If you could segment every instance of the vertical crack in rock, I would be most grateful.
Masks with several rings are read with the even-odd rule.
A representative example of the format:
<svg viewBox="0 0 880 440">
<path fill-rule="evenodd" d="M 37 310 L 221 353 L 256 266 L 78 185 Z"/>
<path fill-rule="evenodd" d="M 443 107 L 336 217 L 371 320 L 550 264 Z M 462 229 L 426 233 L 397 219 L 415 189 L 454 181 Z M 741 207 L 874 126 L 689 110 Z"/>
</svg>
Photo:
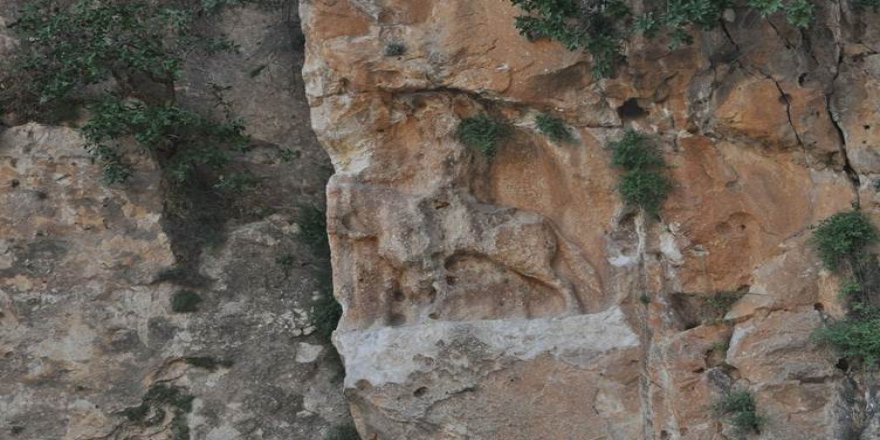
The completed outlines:
<svg viewBox="0 0 880 440">
<path fill-rule="evenodd" d="M 844 169 L 853 187 L 854 198 L 856 207 L 861 205 L 860 196 L 861 181 L 858 173 L 851 164 L 847 149 L 847 137 L 845 132 L 840 123 L 839 118 L 833 108 L 833 100 L 837 85 L 837 80 L 845 58 L 842 49 L 838 55 L 838 60 L 834 76 L 831 81 L 831 90 L 825 95 L 825 109 L 834 128 L 840 142 L 840 150 L 844 163 Z"/>
<path fill-rule="evenodd" d="M 844 164 L 844 169 L 853 187 L 854 199 L 855 206 L 861 206 L 860 194 L 861 182 L 859 174 L 852 165 L 849 156 L 847 148 L 847 138 L 846 133 L 842 126 L 838 115 L 834 108 L 834 97 L 837 90 L 837 84 L 845 59 L 844 43 L 840 25 L 843 15 L 843 8 L 842 1 L 839 0 L 832 3 L 836 6 L 836 14 L 832 15 L 836 21 L 831 28 L 837 53 L 836 64 L 834 70 L 834 74 L 830 82 L 830 89 L 825 96 L 825 109 L 840 141 L 840 152 L 843 158 Z"/>
</svg>

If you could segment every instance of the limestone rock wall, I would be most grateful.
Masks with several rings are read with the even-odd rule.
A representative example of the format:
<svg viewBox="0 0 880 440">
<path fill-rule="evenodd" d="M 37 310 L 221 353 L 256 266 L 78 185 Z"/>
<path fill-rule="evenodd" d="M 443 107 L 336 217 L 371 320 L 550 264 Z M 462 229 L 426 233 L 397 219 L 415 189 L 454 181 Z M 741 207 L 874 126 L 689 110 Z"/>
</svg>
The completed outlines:
<svg viewBox="0 0 880 440">
<path fill-rule="evenodd" d="M 801 32 L 774 15 L 768 21 L 744 10 L 733 9 L 719 30 L 697 34 L 694 44 L 673 50 L 661 42 L 635 40 L 627 49 L 628 62 L 615 79 L 592 79 L 589 57 L 547 41 L 527 42 L 512 25 L 517 9 L 503 0 L 307 0 L 300 5 L 308 51 L 304 71 L 313 127 L 336 168 L 327 190 L 336 295 L 346 310 L 334 340 L 347 366 L 346 390 L 361 434 L 367 439 L 722 439 L 736 436 L 713 417 L 709 406 L 730 387 L 751 389 L 767 422 L 755 439 L 877 439 L 874 385 L 841 369 L 835 354 L 810 342 L 810 333 L 828 317 L 841 315 L 834 276 L 823 269 L 808 243 L 811 225 L 856 203 L 878 219 L 877 152 L 880 147 L 880 14 L 855 10 L 847 0 L 817 3 L 816 22 Z M 676 185 L 657 221 L 624 207 L 615 191 L 617 174 L 603 145 L 621 135 L 626 126 L 651 134 L 660 143 Z M 512 122 L 516 131 L 491 160 L 457 142 L 454 133 L 460 119 L 484 111 Z M 557 115 L 575 130 L 576 143 L 554 144 L 536 130 L 533 117 L 541 111 Z M 710 300 L 736 291 L 739 298 L 729 310 L 714 310 Z M 389 43 L 405 46 L 403 55 L 386 56 Z"/>
<path fill-rule="evenodd" d="M 0 128 L 0 440 L 171 439 L 321 439 L 332 426 L 351 423 L 342 394 L 342 369 L 330 343 L 315 334 L 311 307 L 325 280 L 323 264 L 301 239 L 296 206 L 321 203 L 330 165 L 311 131 L 299 68 L 303 62 L 302 39 L 294 2 L 278 2 L 273 6 L 249 6 L 230 10 L 210 25 L 239 43 L 239 53 L 188 60 L 186 79 L 180 92 L 189 106 L 211 112 L 213 84 L 220 86 L 254 138 L 254 148 L 234 166 L 257 175 L 261 186 L 229 202 L 209 189 L 194 190 L 194 198 L 170 194 L 163 187 L 157 166 L 144 157 L 129 184 L 106 186 L 75 128 L 34 124 Z M 0 10 L 0 46 L 0 53 L 14 48 L 16 42 L 4 25 L 14 23 L 15 9 L 25 2 L 4 2 Z M 201 296 L 195 313 L 174 313 L 171 298 L 184 290 Z M 283 148 L 297 153 L 298 159 L 283 163 L 278 154 Z"/>
</svg>

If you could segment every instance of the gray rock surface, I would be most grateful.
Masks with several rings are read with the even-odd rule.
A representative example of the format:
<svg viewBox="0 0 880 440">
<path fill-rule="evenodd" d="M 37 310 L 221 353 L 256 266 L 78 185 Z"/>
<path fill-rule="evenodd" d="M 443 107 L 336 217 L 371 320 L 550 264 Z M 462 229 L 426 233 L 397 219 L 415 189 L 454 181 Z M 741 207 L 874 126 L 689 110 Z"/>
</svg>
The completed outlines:
<svg viewBox="0 0 880 440">
<path fill-rule="evenodd" d="M 317 334 L 312 317 L 316 296 L 327 290 L 326 263 L 301 237 L 298 206 L 321 205 L 330 163 L 311 133 L 299 70 L 303 55 L 300 28 L 290 2 L 236 8 L 217 18 L 210 31 L 227 34 L 241 45 L 238 53 L 188 60 L 187 82 L 182 89 L 186 106 L 213 112 L 211 94 L 217 84 L 240 115 L 257 146 L 233 166 L 250 171 L 260 179 L 257 188 L 228 200 L 202 190 L 200 210 L 182 211 L 192 216 L 181 218 L 178 196 L 165 194 L 156 165 L 142 157 L 129 184 L 110 187 L 101 182 L 100 170 L 88 156 L 75 129 L 31 124 L 0 129 L 0 438 L 17 440 L 154 439 L 321 439 L 333 426 L 351 424 L 342 393 L 343 368 L 328 340 Z M 194 312 L 176 313 L 172 306 L 173 298 L 183 293 L 200 299 Z M 14 42 L 0 30 L 0 54 L 14 47 Z M 0 15 L 14 12 L 15 4 L 0 7 Z M 2 16 L 0 26 L 11 20 Z"/>
</svg>

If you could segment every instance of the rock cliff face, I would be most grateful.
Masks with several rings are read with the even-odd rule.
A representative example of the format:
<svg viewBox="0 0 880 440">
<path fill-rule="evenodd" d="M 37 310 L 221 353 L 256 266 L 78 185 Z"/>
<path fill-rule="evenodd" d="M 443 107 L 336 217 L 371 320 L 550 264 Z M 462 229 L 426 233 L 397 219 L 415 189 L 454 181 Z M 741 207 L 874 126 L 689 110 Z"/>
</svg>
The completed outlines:
<svg viewBox="0 0 880 440">
<path fill-rule="evenodd" d="M 728 10 L 720 30 L 698 33 L 694 44 L 674 50 L 661 41 L 633 40 L 627 49 L 627 62 L 614 79 L 592 79 L 589 57 L 548 41 L 528 42 L 512 26 L 517 9 L 504 0 L 307 0 L 299 5 L 308 44 L 304 74 L 314 129 L 336 168 L 327 190 L 335 290 L 346 311 L 334 339 L 346 366 L 345 386 L 360 433 L 367 439 L 723 439 L 737 435 L 712 416 L 712 402 L 729 389 L 750 389 L 766 422 L 753 439 L 879 439 L 875 382 L 847 370 L 832 352 L 811 342 L 810 335 L 828 317 L 841 316 L 835 277 L 823 268 L 808 243 L 811 225 L 856 203 L 880 219 L 880 201 L 873 181 L 880 175 L 880 15 L 841 1 L 818 2 L 813 26 L 802 32 L 775 16 L 765 20 L 747 10 Z M 657 220 L 624 206 L 616 193 L 616 177 L 606 145 L 628 127 L 653 136 L 661 146 L 676 185 Z M 454 133 L 461 119 L 484 112 L 512 122 L 515 131 L 491 159 L 459 143 Z M 552 143 L 535 128 L 537 113 L 555 114 L 575 130 L 574 143 Z"/>
<path fill-rule="evenodd" d="M 76 128 L 31 124 L 0 128 L 0 440 L 156 439 L 321 439 L 333 425 L 351 423 L 341 394 L 342 370 L 329 342 L 316 335 L 312 315 L 313 297 L 321 290 L 324 276 L 312 249 L 301 241 L 296 205 L 320 204 L 330 165 L 311 132 L 299 69 L 302 63 L 302 38 L 294 9 L 287 9 L 250 6 L 231 10 L 213 22 L 217 32 L 224 32 L 240 45 L 238 53 L 188 60 L 187 83 L 180 92 L 189 105 L 209 112 L 208 99 L 217 84 L 243 119 L 256 145 L 234 166 L 249 170 L 260 179 L 259 189 L 228 200 L 209 188 L 195 188 L 191 194 L 168 194 L 163 188 L 158 167 L 148 158 L 137 164 L 132 180 L 124 185 L 105 185 Z M 15 8 L 26 2 L 0 2 L 0 38 L 0 57 L 15 49 L 15 40 L 5 24 L 14 22 Z M 287 163 L 278 159 L 281 148 L 300 153 L 298 159 Z M 192 302 L 175 306 L 175 297 L 201 298 L 193 311 Z"/>
</svg>

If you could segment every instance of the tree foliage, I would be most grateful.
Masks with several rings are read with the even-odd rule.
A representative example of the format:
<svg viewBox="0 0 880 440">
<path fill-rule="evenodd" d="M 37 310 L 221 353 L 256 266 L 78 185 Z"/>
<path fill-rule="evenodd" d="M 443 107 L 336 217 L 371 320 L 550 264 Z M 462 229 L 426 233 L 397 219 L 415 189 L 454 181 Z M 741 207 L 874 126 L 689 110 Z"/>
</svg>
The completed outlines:
<svg viewBox="0 0 880 440">
<path fill-rule="evenodd" d="M 666 36 L 672 47 L 691 43 L 694 29 L 710 30 L 718 26 L 726 9 L 733 6 L 732 0 L 668 0 L 645 3 L 645 12 L 635 15 L 628 2 L 620 0 L 510 0 L 525 13 L 515 18 L 515 24 L 522 34 L 531 40 L 546 38 L 557 41 L 570 50 L 585 49 L 593 56 L 593 75 L 600 78 L 613 76 L 617 65 L 624 59 L 623 48 L 625 42 L 634 32 L 650 37 Z M 746 5 L 766 16 L 781 12 L 792 25 L 803 28 L 809 26 L 813 16 L 813 4 L 808 0 L 749 0 Z M 858 0 L 865 6 L 875 6 L 880 0 Z"/>
<path fill-rule="evenodd" d="M 211 52 L 235 48 L 230 41 L 197 32 L 197 21 L 236 1 L 228 0 L 36 0 L 24 6 L 13 28 L 22 43 L 12 59 L 4 62 L 0 82 L 0 107 L 18 119 L 54 122 L 73 109 L 86 108 L 88 117 L 82 128 L 89 152 L 103 165 L 106 180 L 111 183 L 125 181 L 131 174 L 125 143 L 130 139 L 140 146 L 140 151 L 156 156 L 174 181 L 184 182 L 199 165 L 220 168 L 228 162 L 230 154 L 242 149 L 247 143 L 243 125 L 231 116 L 228 106 L 224 106 L 225 120 L 215 120 L 182 108 L 178 103 L 176 89 L 182 74 L 183 59 L 194 51 Z"/>
</svg>

